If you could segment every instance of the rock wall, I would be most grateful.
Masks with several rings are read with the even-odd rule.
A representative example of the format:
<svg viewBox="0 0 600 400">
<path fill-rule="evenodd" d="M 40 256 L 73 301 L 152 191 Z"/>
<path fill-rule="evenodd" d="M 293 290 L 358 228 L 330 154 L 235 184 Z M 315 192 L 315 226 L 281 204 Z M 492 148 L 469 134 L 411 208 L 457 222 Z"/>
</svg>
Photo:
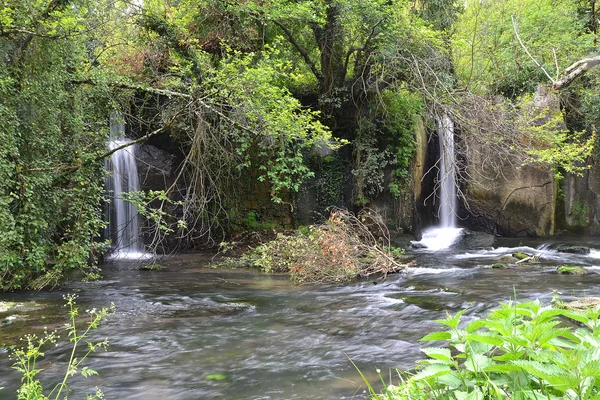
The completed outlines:
<svg viewBox="0 0 600 400">
<path fill-rule="evenodd" d="M 467 161 L 463 175 L 466 179 L 462 189 L 465 195 L 465 201 L 460 212 L 463 226 L 476 230 L 507 236 L 519 237 L 524 236 L 546 236 L 555 234 L 556 220 L 557 187 L 552 170 L 546 166 L 522 166 L 524 160 L 523 156 L 497 153 L 490 153 L 485 141 L 479 140 L 477 132 L 464 132 L 461 138 L 464 142 L 462 147 L 466 150 L 465 158 Z M 541 109 L 548 107 L 556 112 L 560 112 L 558 98 L 546 88 L 540 87 L 535 95 L 533 107 Z M 540 124 L 545 121 L 535 121 Z"/>
<path fill-rule="evenodd" d="M 573 232 L 594 235 L 600 235 L 600 165 L 597 159 L 591 159 L 591 167 L 581 176 L 576 176 L 571 174 L 567 174 L 563 181 L 561 186 L 563 193 L 562 202 L 558 203 L 561 207 L 560 220 L 559 222 L 560 228 Z"/>
</svg>

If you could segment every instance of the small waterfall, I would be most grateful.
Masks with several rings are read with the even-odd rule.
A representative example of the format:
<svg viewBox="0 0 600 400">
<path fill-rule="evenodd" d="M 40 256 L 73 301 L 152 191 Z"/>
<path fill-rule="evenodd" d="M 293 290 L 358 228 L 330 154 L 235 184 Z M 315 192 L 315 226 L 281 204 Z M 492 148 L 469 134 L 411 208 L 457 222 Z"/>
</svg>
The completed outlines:
<svg viewBox="0 0 600 400">
<path fill-rule="evenodd" d="M 443 228 L 456 228 L 456 211 L 457 207 L 455 162 L 454 139 L 454 125 L 451 119 L 445 115 L 438 120 L 438 132 L 440 147 L 440 164 L 439 187 L 438 191 L 439 195 L 440 205 L 439 211 L 440 225 Z"/>
<path fill-rule="evenodd" d="M 107 168 L 111 173 L 107 183 L 107 189 L 112 199 L 108 213 L 109 230 L 115 249 L 110 258 L 142 258 L 144 254 L 143 246 L 140 240 L 139 216 L 137 210 L 130 202 L 124 201 L 122 194 L 140 190 L 139 180 L 135 158 L 135 144 L 114 152 L 107 162 Z M 112 150 L 131 141 L 124 136 L 125 130 L 125 124 L 122 116 L 113 113 L 110 118 L 110 139 L 107 147 Z"/>
<path fill-rule="evenodd" d="M 437 190 L 437 197 L 440 201 L 439 212 L 439 218 L 440 222 L 439 226 L 433 227 L 424 231 L 423 236 L 417 247 L 424 247 L 430 250 L 441 250 L 449 248 L 454 244 L 461 234 L 462 229 L 456 227 L 456 214 L 457 206 L 456 183 L 455 161 L 454 138 L 454 123 L 446 114 L 437 120 L 440 151 L 439 172 Z"/>
</svg>

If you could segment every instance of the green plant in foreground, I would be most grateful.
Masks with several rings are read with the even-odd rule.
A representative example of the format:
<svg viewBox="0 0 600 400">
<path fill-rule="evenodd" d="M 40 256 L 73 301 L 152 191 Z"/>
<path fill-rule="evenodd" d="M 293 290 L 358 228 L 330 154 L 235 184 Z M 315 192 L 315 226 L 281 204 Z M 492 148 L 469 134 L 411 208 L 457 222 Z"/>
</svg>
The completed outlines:
<svg viewBox="0 0 600 400">
<path fill-rule="evenodd" d="M 44 356 L 43 347 L 50 344 L 55 344 L 59 338 L 56 332 L 45 331 L 43 336 L 39 338 L 35 335 L 28 335 L 23 338 L 28 344 L 24 347 L 15 349 L 11 356 L 14 361 L 13 368 L 22 373 L 21 386 L 17 391 L 18 399 L 28 400 L 67 399 L 70 391 L 67 383 L 70 378 L 78 374 L 87 377 L 98 374 L 97 372 L 82 365 L 83 361 L 93 352 L 99 349 L 108 347 L 108 339 L 99 342 L 87 341 L 91 331 L 99 326 L 101 321 L 110 313 L 114 311 L 114 304 L 107 308 L 86 310 L 89 319 L 82 329 L 77 326 L 76 320 L 79 315 L 79 309 L 76 304 L 77 295 L 67 295 L 63 297 L 66 301 L 66 305 L 69 309 L 68 313 L 69 321 L 65 326 L 72 348 L 66 370 L 62 381 L 54 386 L 48 395 L 44 395 L 44 388 L 38 377 L 41 370 L 36 367 L 38 359 Z M 86 399 L 103 399 L 104 395 L 97 387 L 95 393 L 88 395 Z M 83 355 L 77 355 L 78 346 L 83 342 L 87 345 Z"/>
<path fill-rule="evenodd" d="M 428 357 L 419 361 L 415 373 L 400 373 L 400 384 L 386 386 L 383 394 L 378 394 L 368 385 L 369 390 L 374 398 L 397 399 L 512 399 L 600 399 L 600 306 L 577 312 L 542 305 L 537 301 L 522 303 L 500 303 L 500 308 L 492 311 L 486 318 L 477 319 L 465 325 L 460 323 L 464 310 L 453 316 L 448 314 L 446 319 L 436 321 L 450 329 L 432 333 L 425 336 L 422 341 L 445 341 L 450 347 L 429 347 L 421 349 Z M 562 326 L 560 317 L 566 317 L 579 323 L 582 327 L 574 328 Z"/>
</svg>

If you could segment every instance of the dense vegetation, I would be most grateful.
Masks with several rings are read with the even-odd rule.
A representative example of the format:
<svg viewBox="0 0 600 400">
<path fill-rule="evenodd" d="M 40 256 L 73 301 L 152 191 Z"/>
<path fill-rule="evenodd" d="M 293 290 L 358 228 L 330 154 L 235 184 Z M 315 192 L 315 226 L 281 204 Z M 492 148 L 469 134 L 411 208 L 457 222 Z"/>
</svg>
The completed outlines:
<svg viewBox="0 0 600 400">
<path fill-rule="evenodd" d="M 100 240 L 103 186 L 109 113 L 124 112 L 132 136 L 137 139 L 159 138 L 182 159 L 178 184 L 161 193 L 136 197 L 141 208 L 158 196 L 159 212 L 149 212 L 159 227 L 153 246 L 160 246 L 166 232 L 176 232 L 181 241 L 211 243 L 249 215 L 242 208 L 238 182 L 249 175 L 266 184 L 273 202 L 288 207 L 303 181 L 319 169 L 332 179 L 320 183 L 325 206 L 340 202 L 344 171 L 330 166 L 348 165 L 354 190 L 346 205 L 365 206 L 385 191 L 398 199 L 410 186 L 409 164 L 414 151 L 414 128 L 419 117 L 435 122 L 435 117 L 448 112 L 466 127 L 477 123 L 469 109 L 479 96 L 504 95 L 508 110 L 520 96 L 530 94 L 538 83 L 552 83 L 573 62 L 595 51 L 598 18 L 594 0 L 527 1 L 379 0 L 259 1 L 196 0 L 127 2 L 102 0 L 5 0 L 0 6 L 0 212 L 0 286 L 5 290 L 53 286 L 70 269 L 87 269 L 107 245 Z M 568 125 L 557 137 L 545 130 L 531 134 L 547 146 L 541 154 L 526 148 L 527 160 L 565 166 L 588 157 L 599 113 L 597 74 L 592 70 L 562 93 Z M 314 149 L 341 147 L 330 163 L 311 161 Z M 181 202 L 175 223 L 167 216 L 170 198 Z M 573 142 L 574 130 L 590 137 L 585 147 Z M 490 129 L 493 144 L 503 143 L 503 131 Z M 525 126 L 529 121 L 515 121 L 512 126 Z"/>
</svg>

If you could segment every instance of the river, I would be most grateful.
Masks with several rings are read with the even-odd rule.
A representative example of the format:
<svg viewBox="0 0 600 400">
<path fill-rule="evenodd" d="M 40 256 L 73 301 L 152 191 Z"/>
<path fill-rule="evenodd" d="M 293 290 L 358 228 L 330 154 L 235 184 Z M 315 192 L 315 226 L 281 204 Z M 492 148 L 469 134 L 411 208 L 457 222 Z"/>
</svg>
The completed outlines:
<svg viewBox="0 0 600 400">
<path fill-rule="evenodd" d="M 4 321 L 0 327 L 0 340 L 9 341 L 26 331 L 39 331 L 44 325 L 54 329 L 64 323 L 63 293 L 76 293 L 82 310 L 115 302 L 116 310 L 94 334 L 96 338 L 108 337 L 111 344 L 108 350 L 90 355 L 88 365 L 100 374 L 85 380 L 79 376 L 72 381 L 73 399 L 81 398 L 98 385 L 109 399 L 365 399 L 364 385 L 349 358 L 374 382 L 377 378 L 374 370 L 379 368 L 387 381 L 397 381 L 394 367 L 409 369 L 420 356 L 418 338 L 440 327 L 431 321 L 466 308 L 465 321 L 483 315 L 500 301 L 539 299 L 547 303 L 559 292 L 563 300 L 600 295 L 600 241 L 562 237 L 551 242 L 527 239 L 497 239 L 485 250 L 464 248 L 444 251 L 412 250 L 418 266 L 405 275 L 390 275 L 385 281 L 369 280 L 346 285 L 311 287 L 292 285 L 286 275 L 268 275 L 246 269 L 230 270 L 206 268 L 208 258 L 197 255 L 181 255 L 162 260 L 163 271 L 138 270 L 139 262 L 113 261 L 103 265 L 103 281 L 90 283 L 72 282 L 62 289 L 48 292 L 0 294 L 0 301 L 22 302 L 23 306 L 12 311 L 22 320 Z M 69 349 L 63 339 L 59 346 L 48 350 L 40 365 L 42 382 L 57 382 L 65 365 Z M 20 376 L 11 366 L 7 351 L 0 352 L 0 399 L 14 399 Z M 541 255 L 539 264 L 525 264 L 505 269 L 493 269 L 489 266 L 517 249 Z M 559 243 L 583 244 L 593 249 L 589 255 L 563 254 L 554 250 Z M 554 269 L 563 263 L 587 267 L 591 273 L 585 276 L 558 275 Z"/>
</svg>

